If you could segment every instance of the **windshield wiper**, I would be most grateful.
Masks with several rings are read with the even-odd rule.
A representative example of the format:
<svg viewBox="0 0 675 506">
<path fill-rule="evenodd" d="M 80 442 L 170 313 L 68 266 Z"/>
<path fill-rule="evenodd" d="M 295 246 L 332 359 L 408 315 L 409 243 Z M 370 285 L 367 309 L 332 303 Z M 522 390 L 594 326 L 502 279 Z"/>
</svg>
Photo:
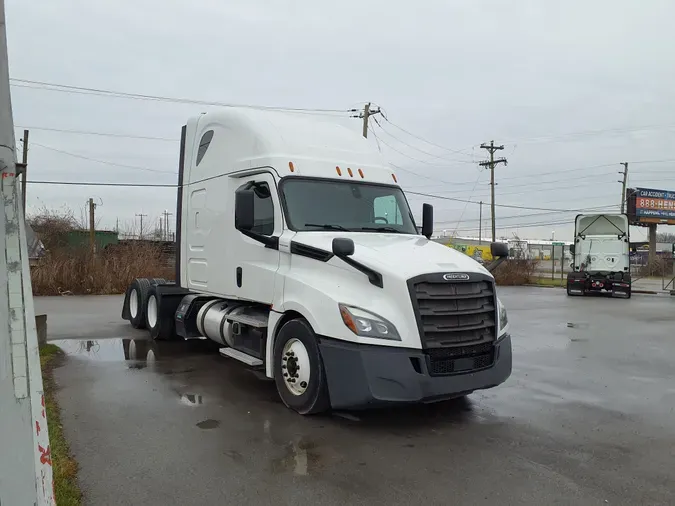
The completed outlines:
<svg viewBox="0 0 675 506">
<path fill-rule="evenodd" d="M 345 227 L 340 225 L 328 224 L 317 224 L 307 223 L 303 226 L 310 227 L 315 227 L 320 228 L 326 230 L 331 230 L 350 231 L 349 229 Z"/>
<path fill-rule="evenodd" d="M 403 233 L 401 230 L 393 227 L 381 226 L 383 227 L 360 227 L 360 230 L 367 231 L 385 232 L 398 233 Z"/>
</svg>

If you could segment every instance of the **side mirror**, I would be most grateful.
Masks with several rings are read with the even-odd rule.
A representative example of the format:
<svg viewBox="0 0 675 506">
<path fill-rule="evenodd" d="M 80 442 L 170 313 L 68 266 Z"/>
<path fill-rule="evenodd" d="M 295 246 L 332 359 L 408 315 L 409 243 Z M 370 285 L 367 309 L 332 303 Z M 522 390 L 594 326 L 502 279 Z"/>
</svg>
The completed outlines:
<svg viewBox="0 0 675 506">
<path fill-rule="evenodd" d="M 573 244 L 569 246 L 569 250 L 572 255 L 576 254 L 575 253 L 575 245 Z"/>
<path fill-rule="evenodd" d="M 353 255 L 355 247 L 352 239 L 346 238 L 334 238 L 332 242 L 332 251 L 335 256 L 340 257 L 347 257 Z"/>
<path fill-rule="evenodd" d="M 235 191 L 235 229 L 242 231 L 249 231 L 253 229 L 254 223 L 254 190 L 247 188 L 243 188 Z"/>
<path fill-rule="evenodd" d="M 430 239 L 433 234 L 433 206 L 427 203 L 423 204 L 422 223 L 422 235 L 429 239 Z"/>
<path fill-rule="evenodd" d="M 508 257 L 509 253 L 508 246 L 506 243 L 498 242 L 492 242 L 490 246 L 491 252 L 493 258 L 499 258 Z"/>
</svg>

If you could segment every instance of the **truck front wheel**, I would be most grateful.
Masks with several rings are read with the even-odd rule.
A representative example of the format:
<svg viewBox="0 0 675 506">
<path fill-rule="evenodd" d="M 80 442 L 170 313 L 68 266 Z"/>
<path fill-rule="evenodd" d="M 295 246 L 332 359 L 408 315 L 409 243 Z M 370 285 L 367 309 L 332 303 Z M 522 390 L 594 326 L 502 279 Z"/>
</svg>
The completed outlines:
<svg viewBox="0 0 675 506">
<path fill-rule="evenodd" d="M 278 392 L 285 405 L 303 415 L 315 414 L 327 411 L 330 407 L 327 385 L 323 363 L 319 350 L 315 333 L 307 321 L 303 319 L 293 319 L 284 324 L 276 337 L 274 349 L 274 376 Z"/>
</svg>

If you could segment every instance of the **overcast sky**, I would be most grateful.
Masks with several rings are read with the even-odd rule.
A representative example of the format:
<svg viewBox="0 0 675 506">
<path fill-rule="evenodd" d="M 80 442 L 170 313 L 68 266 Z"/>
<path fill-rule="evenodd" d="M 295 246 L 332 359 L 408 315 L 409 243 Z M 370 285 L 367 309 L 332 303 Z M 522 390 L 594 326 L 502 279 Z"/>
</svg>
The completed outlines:
<svg viewBox="0 0 675 506">
<path fill-rule="evenodd" d="M 619 162 L 629 161 L 630 185 L 675 189 L 675 62 L 674 1 L 454 1 L 344 0 L 340 2 L 238 0 L 189 2 L 172 0 L 94 1 L 6 0 L 11 78 L 146 94 L 224 102 L 310 108 L 347 109 L 371 101 L 380 105 L 391 123 L 380 117 L 372 126 L 385 156 L 398 167 L 399 180 L 407 190 L 483 202 L 484 231 L 489 230 L 489 175 L 476 165 L 487 154 L 477 146 L 494 138 L 510 163 L 497 167 L 497 204 L 550 209 L 577 209 L 620 204 Z M 188 117 L 208 109 L 204 106 L 92 96 L 14 86 L 11 91 L 18 139 L 24 126 L 30 128 L 29 180 L 176 183 L 179 129 Z M 155 221 L 164 209 L 175 210 L 175 190 L 34 185 L 28 187 L 29 210 L 70 207 L 78 216 L 88 197 L 97 199 L 101 227 L 131 227 L 138 212 Z M 498 235 L 529 237 L 571 239 L 574 214 L 498 207 Z M 424 200 L 434 204 L 438 231 L 477 236 L 479 205 L 408 195 L 417 217 Z M 159 137 L 166 140 L 135 139 L 53 132 L 38 127 Z M 149 170 L 111 166 L 67 155 L 54 150 Z"/>
</svg>

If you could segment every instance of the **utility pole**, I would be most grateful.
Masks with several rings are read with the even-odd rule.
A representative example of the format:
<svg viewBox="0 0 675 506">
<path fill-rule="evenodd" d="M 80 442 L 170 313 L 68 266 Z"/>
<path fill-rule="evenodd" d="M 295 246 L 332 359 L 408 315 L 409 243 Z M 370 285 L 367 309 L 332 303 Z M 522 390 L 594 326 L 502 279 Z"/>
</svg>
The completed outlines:
<svg viewBox="0 0 675 506">
<path fill-rule="evenodd" d="M 44 396 L 29 267 L 25 220 L 19 192 L 17 173 L 21 167 L 17 165 L 13 119 L 10 93 L 6 30 L 5 1 L 0 0 L 0 299 L 0 428 L 0 446 L 4 458 L 0 458 L 0 505 L 53 505 L 52 462 L 44 400 Z"/>
<path fill-rule="evenodd" d="M 495 166 L 501 163 L 507 166 L 507 159 L 503 157 L 495 160 L 494 153 L 499 150 L 503 150 L 505 146 L 495 146 L 492 140 L 489 145 L 485 143 L 481 144 L 481 148 L 487 150 L 490 155 L 490 159 L 479 163 L 479 166 L 484 167 L 489 167 L 491 172 L 490 187 L 491 185 L 491 214 L 492 242 L 496 242 L 496 229 L 495 206 L 495 183 L 494 170 Z"/>
<path fill-rule="evenodd" d="M 360 112 L 358 116 L 351 116 L 354 117 L 363 118 L 363 137 L 366 138 L 368 137 L 369 118 L 377 114 L 380 114 L 381 112 L 380 108 L 375 109 L 371 109 L 371 102 L 364 105 L 364 110 Z"/>
<path fill-rule="evenodd" d="M 618 173 L 623 175 L 623 180 L 618 182 L 622 183 L 621 204 L 621 214 L 624 214 L 626 197 L 626 191 L 628 172 L 628 162 L 623 162 L 620 164 L 624 166 L 624 171 L 621 171 Z"/>
<path fill-rule="evenodd" d="M 482 213 L 483 201 L 480 201 L 479 220 L 479 245 L 483 244 L 482 243 Z"/>
<path fill-rule="evenodd" d="M 162 214 L 163 214 L 164 224 L 164 234 L 165 232 L 164 240 L 169 241 L 170 239 L 170 234 L 169 217 L 173 215 L 174 214 L 167 211 L 169 210 L 165 210 Z"/>
<path fill-rule="evenodd" d="M 88 199 L 89 213 L 89 236 L 90 250 L 93 258 L 96 252 L 95 239 L 95 204 L 93 198 Z"/>
<path fill-rule="evenodd" d="M 147 216 L 147 214 L 144 214 L 140 213 L 135 215 L 138 217 L 140 217 L 140 231 L 139 238 L 142 239 L 143 239 L 143 218 Z"/>
<path fill-rule="evenodd" d="M 26 213 L 27 177 L 28 142 L 29 130 L 25 129 L 23 135 L 22 158 L 22 164 L 17 164 L 19 167 L 19 171 L 21 175 L 21 180 L 22 202 L 24 217 Z"/>
</svg>

